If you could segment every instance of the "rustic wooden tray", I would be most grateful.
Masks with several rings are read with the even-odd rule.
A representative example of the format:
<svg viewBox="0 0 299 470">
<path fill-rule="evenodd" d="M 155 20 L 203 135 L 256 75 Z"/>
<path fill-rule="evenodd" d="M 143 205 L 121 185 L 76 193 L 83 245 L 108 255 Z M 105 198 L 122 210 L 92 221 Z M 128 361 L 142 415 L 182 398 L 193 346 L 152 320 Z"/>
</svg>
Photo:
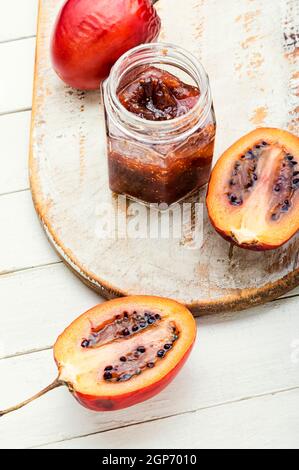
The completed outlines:
<svg viewBox="0 0 299 470">
<path fill-rule="evenodd" d="M 91 93 L 79 92 L 64 85 L 52 70 L 49 57 L 49 40 L 53 23 L 62 0 L 40 0 L 40 5 L 32 120 L 30 166 L 31 189 L 35 206 L 47 235 L 64 261 L 84 282 L 107 298 L 130 294 L 151 294 L 172 297 L 190 306 L 195 314 L 242 309 L 276 298 L 299 284 L 298 235 L 281 249 L 263 253 L 256 253 L 230 247 L 212 228 L 204 213 L 204 239 L 201 248 L 194 249 L 188 237 L 168 240 L 99 238 L 97 228 L 106 216 L 101 211 L 103 202 L 115 204 L 115 199 L 108 189 L 103 118 L 99 92 Z M 161 0 L 156 4 L 164 24 L 160 39 L 178 44 L 188 49 L 201 59 L 210 76 L 218 126 L 215 158 L 230 144 L 242 134 L 258 126 L 269 125 L 283 128 L 299 133 L 298 114 L 298 37 L 293 33 L 299 18 L 299 6 L 297 0 L 246 0 L 221 2 L 213 0 Z"/>
</svg>

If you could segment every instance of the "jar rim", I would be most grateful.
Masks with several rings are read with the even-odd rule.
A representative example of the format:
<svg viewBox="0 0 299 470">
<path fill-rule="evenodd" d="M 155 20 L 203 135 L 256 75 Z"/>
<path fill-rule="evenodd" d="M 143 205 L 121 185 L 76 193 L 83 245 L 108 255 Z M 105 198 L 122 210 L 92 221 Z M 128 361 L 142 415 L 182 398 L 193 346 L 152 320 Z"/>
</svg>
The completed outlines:
<svg viewBox="0 0 299 470">
<path fill-rule="evenodd" d="M 146 125 L 147 129 L 167 135 L 182 126 L 182 121 L 185 125 L 197 116 L 197 123 L 183 133 L 190 134 L 204 123 L 212 105 L 208 76 L 201 62 L 190 52 L 181 47 L 171 43 L 161 42 L 154 42 L 137 46 L 124 53 L 115 63 L 111 69 L 110 74 L 105 83 L 105 89 L 107 86 L 110 99 L 110 103 L 113 109 L 117 114 L 121 114 L 125 119 L 125 123 L 135 127 L 135 132 L 140 133 L 140 128 L 144 127 L 145 123 L 145 119 L 133 113 L 126 109 L 117 96 L 118 86 L 121 78 L 129 71 L 125 69 L 121 75 L 121 68 L 130 58 L 147 51 L 150 53 L 157 52 L 157 63 L 171 65 L 175 67 L 180 68 L 191 76 L 200 90 L 200 94 L 199 98 L 193 107 L 185 114 L 169 120 L 155 121 L 146 120 Z M 190 68 L 187 70 L 182 66 L 180 67 L 176 62 L 179 58 Z M 154 57 L 143 58 L 144 64 L 150 62 L 154 64 Z M 142 60 L 137 59 L 132 69 L 142 64 Z M 124 127 L 124 121 L 121 126 Z"/>
</svg>

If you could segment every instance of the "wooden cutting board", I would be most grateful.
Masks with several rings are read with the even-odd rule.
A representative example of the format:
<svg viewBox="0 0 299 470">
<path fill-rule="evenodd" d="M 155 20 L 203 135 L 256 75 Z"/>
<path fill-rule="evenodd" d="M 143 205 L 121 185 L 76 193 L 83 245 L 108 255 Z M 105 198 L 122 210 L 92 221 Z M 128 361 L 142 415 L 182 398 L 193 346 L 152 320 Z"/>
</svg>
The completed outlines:
<svg viewBox="0 0 299 470">
<path fill-rule="evenodd" d="M 183 237 L 170 239 L 128 238 L 119 230 L 107 237 L 99 236 L 99 227 L 111 222 L 116 201 L 108 188 L 104 124 L 99 92 L 79 92 L 64 85 L 52 70 L 49 57 L 49 43 L 52 26 L 62 0 L 40 0 L 40 5 L 32 120 L 30 163 L 30 174 L 32 194 L 37 213 L 50 240 L 64 261 L 84 282 L 107 298 L 130 294 L 152 294 L 174 298 L 188 305 L 196 315 L 242 309 L 276 298 L 299 284 L 298 235 L 279 250 L 261 253 L 251 252 L 232 247 L 213 231 L 204 209 L 203 244 L 196 246 L 186 232 Z M 200 58 L 209 73 L 217 119 L 216 160 L 225 148 L 244 133 L 258 126 L 275 126 L 299 133 L 298 113 L 299 109 L 299 4 L 297 0 L 184 0 L 161 0 L 156 4 L 163 24 L 160 40 L 176 43 L 188 49 Z M 137 216 L 131 203 L 127 209 L 128 218 Z M 148 213 L 142 209 L 138 221 L 144 223 Z M 111 205 L 111 210 L 103 211 L 103 203 Z M 119 216 L 124 216 L 126 209 L 119 207 Z"/>
</svg>

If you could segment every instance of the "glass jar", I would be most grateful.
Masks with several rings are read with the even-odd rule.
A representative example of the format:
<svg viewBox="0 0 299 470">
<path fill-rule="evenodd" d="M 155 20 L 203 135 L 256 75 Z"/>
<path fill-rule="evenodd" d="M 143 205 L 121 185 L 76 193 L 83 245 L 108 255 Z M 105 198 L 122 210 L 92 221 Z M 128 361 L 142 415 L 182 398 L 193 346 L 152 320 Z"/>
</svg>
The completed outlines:
<svg viewBox="0 0 299 470">
<path fill-rule="evenodd" d="M 114 65 L 107 80 L 103 84 L 102 88 L 105 113 L 107 137 L 107 147 L 110 189 L 114 192 L 147 203 L 162 203 L 170 205 L 190 194 L 208 182 L 213 157 L 216 123 L 208 77 L 201 63 L 190 53 L 174 45 L 163 43 L 152 43 L 139 46 L 125 53 Z M 185 83 L 194 84 L 201 92 L 194 106 L 184 114 L 169 120 L 148 120 L 128 110 L 121 103 L 118 96 L 119 91 L 136 79 L 137 75 L 152 67 L 167 71 Z"/>
</svg>

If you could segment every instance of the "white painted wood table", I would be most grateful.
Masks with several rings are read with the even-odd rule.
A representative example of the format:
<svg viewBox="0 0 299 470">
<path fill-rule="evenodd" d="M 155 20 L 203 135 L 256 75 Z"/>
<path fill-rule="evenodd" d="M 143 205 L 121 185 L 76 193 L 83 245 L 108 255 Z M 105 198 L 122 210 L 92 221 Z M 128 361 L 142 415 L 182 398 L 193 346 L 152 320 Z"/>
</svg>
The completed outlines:
<svg viewBox="0 0 299 470">
<path fill-rule="evenodd" d="M 263 306 L 239 313 L 203 317 L 198 320 L 199 334 L 194 351 L 186 367 L 170 387 L 152 400 L 120 412 L 97 414 L 81 408 L 64 388 L 56 390 L 27 407 L 0 420 L 0 448 L 7 448 L 144 448 L 193 448 L 272 447 L 276 448 L 299 447 L 299 288 L 282 298 Z M 0 295 L 1 305 L 0 328 L 0 409 L 16 403 L 47 385 L 55 375 L 51 346 L 59 332 L 79 314 L 101 300 L 97 294 L 87 288 L 64 266 L 50 246 L 40 226 L 32 204 L 27 175 L 28 148 L 37 8 L 37 0 L 1 0 L 2 12 L 0 19 L 0 214 Z"/>
</svg>

